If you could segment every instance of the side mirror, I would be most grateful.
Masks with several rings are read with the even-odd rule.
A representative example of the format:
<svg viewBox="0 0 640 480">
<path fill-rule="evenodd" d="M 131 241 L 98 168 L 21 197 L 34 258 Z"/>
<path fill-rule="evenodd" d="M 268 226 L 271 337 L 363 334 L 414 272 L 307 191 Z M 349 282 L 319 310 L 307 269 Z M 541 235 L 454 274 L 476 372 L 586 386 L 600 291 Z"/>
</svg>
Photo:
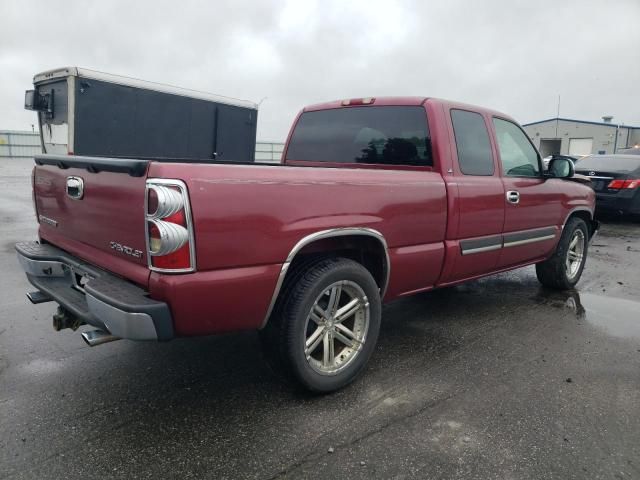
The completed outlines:
<svg viewBox="0 0 640 480">
<path fill-rule="evenodd" d="M 42 112 L 46 112 L 48 118 L 53 118 L 54 94 L 53 89 L 48 93 L 43 94 L 35 90 L 29 90 L 25 91 L 24 109 Z"/>
<path fill-rule="evenodd" d="M 24 108 L 28 110 L 36 110 L 37 108 L 37 95 L 35 91 L 36 90 L 29 90 L 25 91 L 25 97 Z"/>
<path fill-rule="evenodd" d="M 575 168 L 573 162 L 566 158 L 557 158 L 550 160 L 548 168 L 548 173 L 550 177 L 559 178 L 568 178 L 573 177 L 575 172 Z"/>
</svg>

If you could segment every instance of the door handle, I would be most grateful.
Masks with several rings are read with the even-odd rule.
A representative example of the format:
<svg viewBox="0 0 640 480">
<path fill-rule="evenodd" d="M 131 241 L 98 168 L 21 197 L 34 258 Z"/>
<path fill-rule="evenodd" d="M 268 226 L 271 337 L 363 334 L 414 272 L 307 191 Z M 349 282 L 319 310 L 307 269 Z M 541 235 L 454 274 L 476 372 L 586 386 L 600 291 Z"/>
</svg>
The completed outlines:
<svg viewBox="0 0 640 480">
<path fill-rule="evenodd" d="M 518 191 L 507 191 L 506 194 L 506 198 L 509 203 L 518 205 L 520 199 L 520 195 Z"/>
</svg>

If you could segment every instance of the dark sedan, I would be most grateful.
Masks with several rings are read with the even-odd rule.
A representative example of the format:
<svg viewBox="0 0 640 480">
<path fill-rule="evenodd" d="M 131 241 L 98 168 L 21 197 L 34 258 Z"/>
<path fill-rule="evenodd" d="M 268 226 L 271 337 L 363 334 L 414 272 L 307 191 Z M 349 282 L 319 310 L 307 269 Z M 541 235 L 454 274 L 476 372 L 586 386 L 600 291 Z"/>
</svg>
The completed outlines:
<svg viewBox="0 0 640 480">
<path fill-rule="evenodd" d="M 623 214 L 640 214 L 640 155 L 618 155 L 597 155 L 586 157 L 576 165 L 576 173 L 587 176 L 591 179 L 593 187 L 596 193 L 596 210 L 612 212 Z"/>
</svg>

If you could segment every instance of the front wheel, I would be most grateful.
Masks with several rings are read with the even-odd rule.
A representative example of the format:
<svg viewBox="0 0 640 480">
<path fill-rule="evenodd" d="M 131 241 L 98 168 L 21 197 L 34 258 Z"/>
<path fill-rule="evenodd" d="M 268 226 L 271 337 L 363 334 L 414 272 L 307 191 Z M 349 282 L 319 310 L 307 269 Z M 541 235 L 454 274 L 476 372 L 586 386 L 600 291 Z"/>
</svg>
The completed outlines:
<svg viewBox="0 0 640 480">
<path fill-rule="evenodd" d="M 310 391 L 325 393 L 339 389 L 353 381 L 363 369 L 374 350 L 379 331 L 381 311 L 379 289 L 369 271 L 353 260 L 342 258 L 325 258 L 305 265 L 292 275 L 286 283 L 273 316 L 261 336 L 266 354 L 276 368 Z"/>
<path fill-rule="evenodd" d="M 584 220 L 574 217 L 569 220 L 565 226 L 562 235 L 555 252 L 549 259 L 536 265 L 536 272 L 538 280 L 547 287 L 564 290 L 573 288 L 580 279 L 586 261 L 588 246 L 588 229 Z"/>
</svg>

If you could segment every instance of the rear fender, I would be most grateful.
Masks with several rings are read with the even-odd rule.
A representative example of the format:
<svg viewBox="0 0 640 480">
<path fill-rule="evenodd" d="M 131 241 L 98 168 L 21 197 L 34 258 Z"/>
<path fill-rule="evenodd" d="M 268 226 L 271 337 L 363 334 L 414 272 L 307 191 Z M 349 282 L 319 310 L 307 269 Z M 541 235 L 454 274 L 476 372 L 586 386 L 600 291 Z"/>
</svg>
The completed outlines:
<svg viewBox="0 0 640 480">
<path fill-rule="evenodd" d="M 326 239 L 333 239 L 343 237 L 358 237 L 373 238 L 380 246 L 384 253 L 384 258 L 382 259 L 381 276 L 376 279 L 380 288 L 380 298 L 383 298 L 389 282 L 390 270 L 390 262 L 387 243 L 383 235 L 378 231 L 370 228 L 358 227 L 352 228 L 337 228 L 320 231 L 307 235 L 295 244 L 282 266 L 274 291 L 261 328 L 266 325 L 274 307 L 287 274 L 292 264 L 298 255 L 305 252 L 314 253 L 322 252 L 322 249 L 313 249 L 313 245 L 316 245 Z"/>
</svg>

